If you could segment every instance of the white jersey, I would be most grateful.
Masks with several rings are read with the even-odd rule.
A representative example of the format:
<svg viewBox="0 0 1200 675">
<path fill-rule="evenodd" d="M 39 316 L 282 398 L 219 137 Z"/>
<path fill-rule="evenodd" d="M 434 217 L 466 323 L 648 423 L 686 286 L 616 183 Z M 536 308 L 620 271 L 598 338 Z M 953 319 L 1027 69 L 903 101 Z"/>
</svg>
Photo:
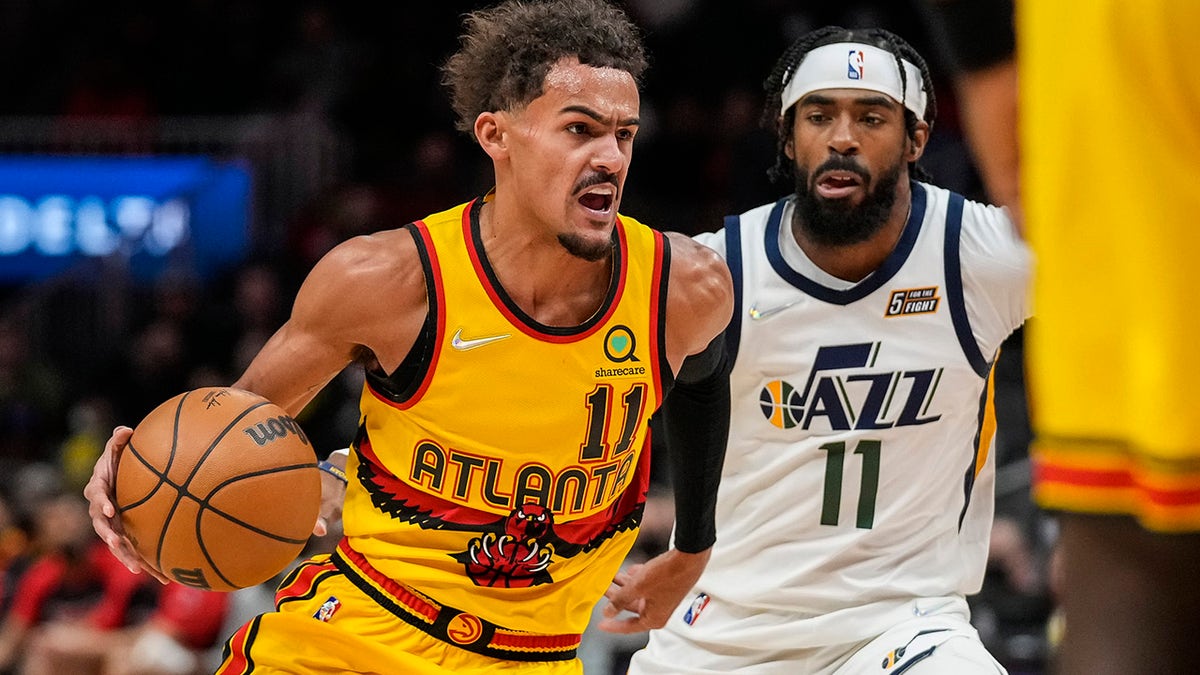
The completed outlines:
<svg viewBox="0 0 1200 675">
<path fill-rule="evenodd" d="M 927 184 L 915 183 L 909 220 L 896 248 L 877 272 L 852 285 L 824 273 L 804 256 L 790 231 L 792 198 L 726 219 L 725 230 L 696 238 L 725 255 L 739 292 L 726 343 L 733 356 L 731 430 L 717 506 L 717 543 L 696 592 L 746 618 L 747 636 L 759 613 L 787 615 L 787 623 L 763 630 L 791 647 L 843 643 L 881 633 L 901 616 L 924 613 L 913 601 L 964 607 L 961 597 L 979 590 L 983 577 L 993 514 L 994 432 L 989 375 L 1001 342 L 1027 318 L 1030 257 L 1005 212 Z M 673 630 L 702 629 L 701 622 L 690 616 Z M 726 635 L 739 635 L 738 626 L 726 625 Z"/>
</svg>

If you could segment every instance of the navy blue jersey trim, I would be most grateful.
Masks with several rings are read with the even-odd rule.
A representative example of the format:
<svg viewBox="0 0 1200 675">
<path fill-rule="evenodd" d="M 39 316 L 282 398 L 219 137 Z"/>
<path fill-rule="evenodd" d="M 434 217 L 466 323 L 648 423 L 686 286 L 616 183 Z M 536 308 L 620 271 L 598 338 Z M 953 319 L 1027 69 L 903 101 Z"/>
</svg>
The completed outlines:
<svg viewBox="0 0 1200 675">
<path fill-rule="evenodd" d="M 924 651 L 914 655 L 904 664 L 893 672 L 892 675 L 900 675 L 905 672 L 918 663 L 932 656 L 937 647 L 936 645 Z"/>
<path fill-rule="evenodd" d="M 969 364 L 980 377 L 986 377 L 990 369 L 991 365 L 981 352 L 972 332 L 965 304 L 960 253 L 962 218 L 965 200 L 963 196 L 951 192 L 947 212 L 944 262 L 945 260 L 945 277 L 949 307 L 954 328 L 960 345 Z"/>
<path fill-rule="evenodd" d="M 779 246 L 780 230 L 784 206 L 790 197 L 777 202 L 769 217 L 765 233 L 765 250 L 770 264 L 785 281 L 816 299 L 832 304 L 846 305 L 866 297 L 884 285 L 900 270 L 912 251 L 920 233 L 926 209 L 927 197 L 924 187 L 915 181 L 911 184 L 911 206 L 908 220 L 896 246 L 878 269 L 859 284 L 844 290 L 831 289 L 804 276 L 786 264 Z"/>
<path fill-rule="evenodd" d="M 743 287 L 744 283 L 742 259 L 740 216 L 732 215 L 724 217 L 724 228 L 726 247 L 725 259 L 732 277 L 734 305 L 731 319 L 727 326 L 725 333 L 725 346 L 728 359 L 728 367 L 732 368 L 735 363 L 740 344 L 743 303 Z"/>
</svg>

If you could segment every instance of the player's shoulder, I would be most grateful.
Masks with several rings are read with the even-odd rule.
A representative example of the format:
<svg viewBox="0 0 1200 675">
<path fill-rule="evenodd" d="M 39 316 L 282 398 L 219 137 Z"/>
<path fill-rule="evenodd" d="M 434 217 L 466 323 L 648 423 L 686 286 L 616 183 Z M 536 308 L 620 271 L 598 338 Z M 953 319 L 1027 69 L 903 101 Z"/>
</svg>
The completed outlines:
<svg viewBox="0 0 1200 675">
<path fill-rule="evenodd" d="M 998 294 L 1008 289 L 1017 294 L 1023 293 L 1032 272 L 1033 256 L 1008 210 L 1002 207 L 963 197 L 962 210 L 957 236 L 958 261 L 961 268 L 968 271 L 963 281 L 969 289 L 978 287 L 984 294 Z M 927 192 L 927 218 L 946 218 L 950 200 L 957 194 L 947 189 L 923 184 Z"/>
<path fill-rule="evenodd" d="M 670 243 L 671 253 L 668 303 L 690 307 L 689 312 L 703 313 L 711 311 L 719 315 L 723 313 L 727 322 L 728 316 L 726 309 L 732 309 L 733 283 L 729 268 L 718 252 L 681 233 L 670 232 L 665 235 Z"/>
<path fill-rule="evenodd" d="M 310 272 L 306 281 L 306 286 L 319 286 L 335 295 L 347 292 L 362 293 L 367 289 L 374 295 L 402 292 L 406 288 L 411 288 L 414 293 L 424 293 L 423 275 L 424 269 L 418 246 L 411 232 L 402 227 L 353 237 L 338 244 L 323 256 Z"/>
<path fill-rule="evenodd" d="M 923 200 L 928 214 L 937 217 L 944 217 L 950 208 L 950 203 L 956 198 L 961 199 L 962 204 L 961 221 L 961 228 L 965 232 L 981 229 L 998 229 L 1007 234 L 1015 236 L 1017 232 L 1010 213 L 1006 208 L 966 197 L 949 189 L 928 183 L 918 182 L 917 185 L 924 191 Z"/>
<path fill-rule="evenodd" d="M 678 232 L 669 232 L 664 234 L 670 243 L 671 251 L 671 273 L 673 278 L 679 275 L 695 275 L 699 277 L 717 277 L 728 276 L 728 269 L 721 255 L 711 247 L 694 238 Z"/>
<path fill-rule="evenodd" d="M 335 266 L 351 273 L 368 275 L 389 273 L 397 266 L 406 266 L 415 263 L 419 264 L 418 247 L 412 233 L 403 227 L 352 237 L 338 244 L 323 257 L 319 265 Z"/>
<path fill-rule="evenodd" d="M 1027 247 L 1009 210 L 1003 207 L 965 197 L 946 188 L 924 183 L 917 183 L 924 192 L 925 221 L 944 219 L 951 215 L 954 200 L 961 200 L 961 212 L 958 217 L 957 236 L 960 242 L 960 249 L 965 255 L 976 251 L 986 256 L 1005 251 L 1020 252 Z"/>
</svg>

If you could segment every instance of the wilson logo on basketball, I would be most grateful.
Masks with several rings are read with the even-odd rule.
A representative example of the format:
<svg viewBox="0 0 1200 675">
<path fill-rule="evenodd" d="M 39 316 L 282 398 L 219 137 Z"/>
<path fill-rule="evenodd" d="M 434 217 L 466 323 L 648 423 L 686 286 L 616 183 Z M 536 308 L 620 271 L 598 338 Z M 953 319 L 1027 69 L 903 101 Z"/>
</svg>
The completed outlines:
<svg viewBox="0 0 1200 675">
<path fill-rule="evenodd" d="M 302 429 L 295 420 L 287 416 L 280 416 L 259 422 L 256 426 L 248 427 L 242 430 L 260 447 L 289 434 L 297 436 L 307 446 L 308 441 Z"/>
</svg>

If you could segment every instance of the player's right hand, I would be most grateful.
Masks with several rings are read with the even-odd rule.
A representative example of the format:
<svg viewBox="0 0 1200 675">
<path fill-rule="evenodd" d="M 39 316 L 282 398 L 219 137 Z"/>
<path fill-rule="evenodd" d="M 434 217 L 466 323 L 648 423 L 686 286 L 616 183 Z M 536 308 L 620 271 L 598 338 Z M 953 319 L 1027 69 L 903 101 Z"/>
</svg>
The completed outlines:
<svg viewBox="0 0 1200 675">
<path fill-rule="evenodd" d="M 164 584 L 169 583 L 169 579 L 142 558 L 124 533 L 123 526 L 114 502 L 116 470 L 120 455 L 132 436 L 133 430 L 125 426 L 117 426 L 106 444 L 104 451 L 95 464 L 92 476 L 82 492 L 89 503 L 89 513 L 95 531 L 106 544 L 115 557 L 133 573 L 147 572 Z"/>
</svg>

